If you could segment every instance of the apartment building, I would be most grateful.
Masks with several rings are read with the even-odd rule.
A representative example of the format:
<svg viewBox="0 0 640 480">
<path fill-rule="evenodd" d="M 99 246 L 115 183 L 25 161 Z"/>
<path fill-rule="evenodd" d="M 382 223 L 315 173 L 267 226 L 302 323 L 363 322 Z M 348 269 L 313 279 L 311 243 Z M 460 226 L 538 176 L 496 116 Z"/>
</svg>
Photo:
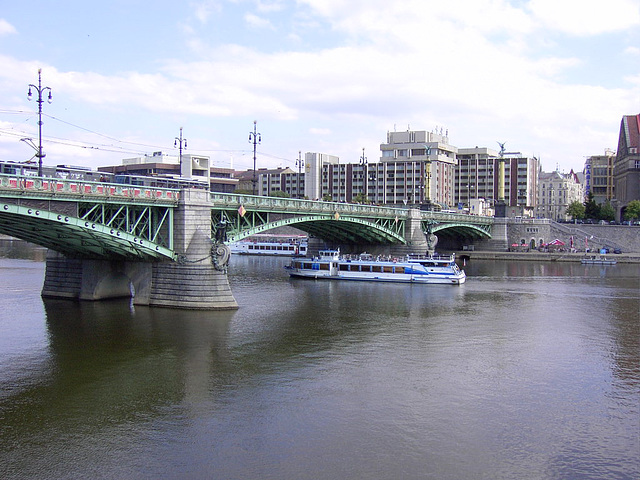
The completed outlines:
<svg viewBox="0 0 640 480">
<path fill-rule="evenodd" d="M 457 158 L 458 164 L 455 181 L 456 203 L 459 207 L 472 204 L 475 199 L 484 199 L 492 206 L 498 198 L 498 179 L 499 163 L 501 158 L 499 152 L 489 148 L 476 146 L 472 148 L 458 148 Z M 537 174 L 539 167 L 539 160 L 535 157 L 524 156 L 519 152 L 505 152 L 502 157 L 505 167 L 504 200 L 510 211 L 521 215 L 530 216 L 534 214 L 537 200 Z"/>
<path fill-rule="evenodd" d="M 613 201 L 615 195 L 614 184 L 613 169 L 616 158 L 616 153 L 610 149 L 606 149 L 603 155 L 595 155 L 587 158 L 585 163 L 584 172 L 585 186 L 584 184 L 585 195 L 592 194 L 597 204 L 602 204 Z"/>
<path fill-rule="evenodd" d="M 572 171 L 567 174 L 561 173 L 557 171 L 551 172 L 544 172 L 540 171 L 538 177 L 539 185 L 537 203 L 535 210 L 536 217 L 543 218 L 547 218 L 557 221 L 566 221 L 571 219 L 566 212 L 569 205 L 575 201 L 582 203 L 584 200 L 584 186 L 579 180 L 578 175 Z"/>
</svg>

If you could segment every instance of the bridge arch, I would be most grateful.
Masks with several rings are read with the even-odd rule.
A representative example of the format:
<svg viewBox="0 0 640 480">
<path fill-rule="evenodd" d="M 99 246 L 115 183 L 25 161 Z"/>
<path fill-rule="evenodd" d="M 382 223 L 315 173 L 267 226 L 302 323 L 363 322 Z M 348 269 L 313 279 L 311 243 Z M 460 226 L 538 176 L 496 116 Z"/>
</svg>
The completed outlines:
<svg viewBox="0 0 640 480">
<path fill-rule="evenodd" d="M 469 224 L 461 222 L 455 222 L 453 223 L 446 223 L 432 224 L 430 227 L 431 231 L 445 237 L 464 238 L 471 240 L 482 239 L 487 239 L 491 238 L 490 225 L 481 225 Z"/>
<path fill-rule="evenodd" d="M 310 235 L 320 238 L 330 242 L 350 244 L 367 243 L 394 244 L 402 244 L 406 243 L 403 233 L 404 227 L 404 219 L 393 223 L 395 228 L 369 219 L 335 215 L 311 215 L 283 218 L 233 230 L 228 237 L 228 241 L 237 241 L 255 234 L 264 232 L 278 227 L 289 226 L 294 227 L 306 232 Z"/>
<path fill-rule="evenodd" d="M 120 259 L 173 259 L 175 255 L 172 250 L 136 235 L 89 220 L 37 208 L 32 206 L 5 203 L 0 205 L 0 232 L 53 250 L 71 257 Z"/>
</svg>

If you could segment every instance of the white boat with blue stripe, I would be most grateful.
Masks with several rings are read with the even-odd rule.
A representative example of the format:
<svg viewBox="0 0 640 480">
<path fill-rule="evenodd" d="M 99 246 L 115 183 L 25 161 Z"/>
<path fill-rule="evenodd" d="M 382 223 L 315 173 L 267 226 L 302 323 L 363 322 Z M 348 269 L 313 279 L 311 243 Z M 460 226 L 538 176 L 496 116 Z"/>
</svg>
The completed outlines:
<svg viewBox="0 0 640 480">
<path fill-rule="evenodd" d="M 466 273 L 456 265 L 454 253 L 449 256 L 431 255 L 427 256 L 411 255 L 402 258 L 382 256 L 375 257 L 369 254 L 351 255 L 341 255 L 339 250 L 320 250 L 318 257 L 293 259 L 289 265 L 285 267 L 291 277 L 319 279 L 366 281 L 431 284 L 445 284 L 460 285 L 466 281 Z"/>
</svg>

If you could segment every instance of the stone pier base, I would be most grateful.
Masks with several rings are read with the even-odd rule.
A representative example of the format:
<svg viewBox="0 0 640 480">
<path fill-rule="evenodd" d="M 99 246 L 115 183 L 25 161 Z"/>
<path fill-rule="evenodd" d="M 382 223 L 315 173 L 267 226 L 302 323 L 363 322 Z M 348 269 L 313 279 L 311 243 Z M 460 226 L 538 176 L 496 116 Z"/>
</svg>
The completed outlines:
<svg viewBox="0 0 640 480">
<path fill-rule="evenodd" d="M 47 257 L 45 277 L 42 293 L 43 297 L 94 301 L 115 298 L 133 298 L 134 304 L 175 308 L 196 309 L 236 309 L 238 306 L 233 296 L 225 273 L 217 270 L 208 262 L 200 264 L 188 264 L 182 265 L 174 262 L 158 263 L 75 259 L 50 251 Z"/>
<path fill-rule="evenodd" d="M 187 189 L 181 191 L 179 204 L 174 216 L 173 248 L 179 261 L 140 261 L 72 259 L 55 252 L 48 253 L 42 296 L 86 300 L 98 300 L 133 296 L 134 304 L 189 309 L 237 309 L 238 305 L 232 294 L 226 272 L 227 257 L 220 265 L 220 258 L 212 253 L 211 228 L 211 206 L 209 202 L 209 192 L 205 190 Z"/>
</svg>

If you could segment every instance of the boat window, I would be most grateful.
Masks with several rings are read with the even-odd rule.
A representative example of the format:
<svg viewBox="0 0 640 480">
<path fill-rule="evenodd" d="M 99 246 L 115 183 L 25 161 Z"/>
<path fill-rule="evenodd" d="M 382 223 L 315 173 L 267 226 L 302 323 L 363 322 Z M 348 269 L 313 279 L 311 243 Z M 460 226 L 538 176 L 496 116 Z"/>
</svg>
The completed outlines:
<svg viewBox="0 0 640 480">
<path fill-rule="evenodd" d="M 341 271 L 349 271 L 349 265 L 347 264 L 340 264 L 339 269 Z"/>
<path fill-rule="evenodd" d="M 329 270 L 330 268 L 329 269 L 329 264 L 327 263 L 321 263 L 320 266 L 320 270 Z"/>
<path fill-rule="evenodd" d="M 382 266 L 378 265 L 373 265 L 372 267 L 372 271 L 375 272 L 382 272 Z"/>
<path fill-rule="evenodd" d="M 388 273 L 393 273 L 393 266 L 384 266 L 383 268 L 383 272 Z"/>
</svg>

